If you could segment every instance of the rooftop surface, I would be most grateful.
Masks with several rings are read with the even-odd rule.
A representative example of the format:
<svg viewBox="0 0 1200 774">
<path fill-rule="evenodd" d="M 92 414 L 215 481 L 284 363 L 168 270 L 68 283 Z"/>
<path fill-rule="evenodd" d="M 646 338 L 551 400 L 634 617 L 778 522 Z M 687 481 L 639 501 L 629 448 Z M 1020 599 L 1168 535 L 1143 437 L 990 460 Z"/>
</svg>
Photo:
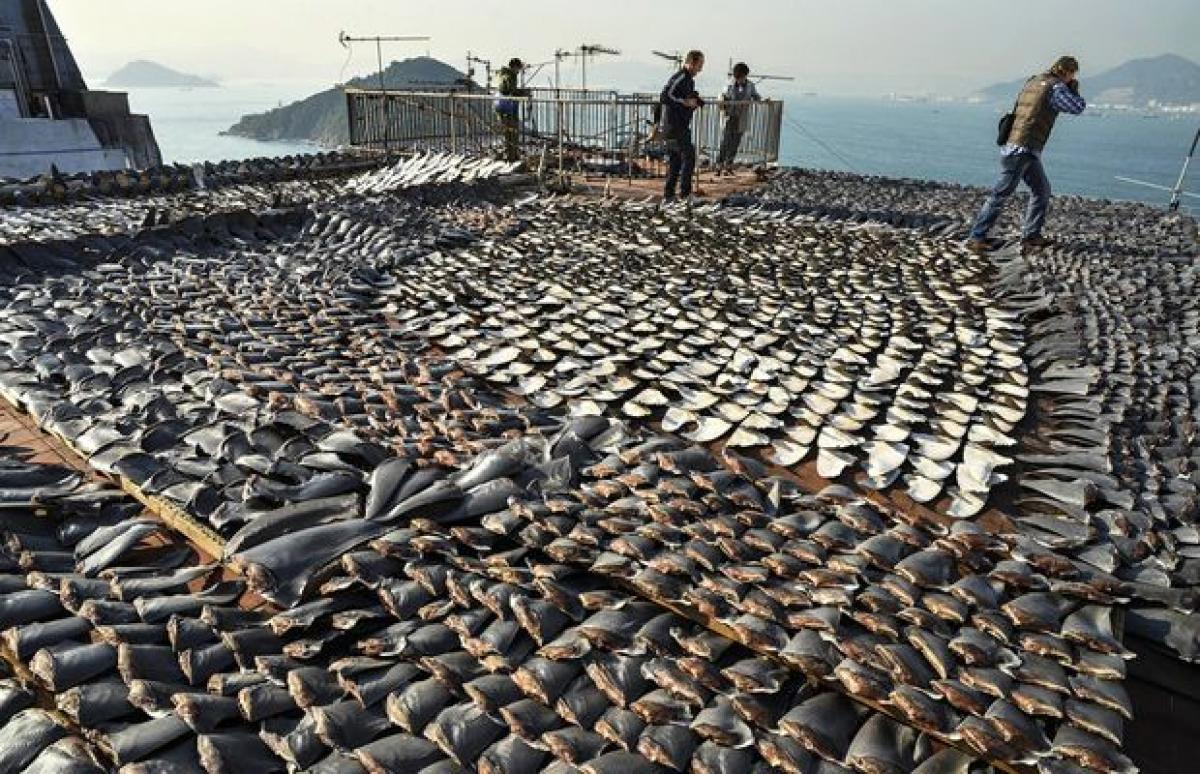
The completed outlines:
<svg viewBox="0 0 1200 774">
<path fill-rule="evenodd" d="M 0 208 L 0 396 L 4 397 L 6 543 L 0 605 L 14 706 L 40 705 L 3 718 L 0 757 L 18 767 L 90 760 L 102 769 L 163 760 L 212 771 L 249 760 L 264 771 L 336 765 L 351 770 L 641 770 L 1076 771 L 1179 771 L 1192 734 L 1200 547 L 1195 521 L 1195 224 L 1139 205 L 1056 199 L 1051 226 L 1060 243 L 1040 253 L 968 254 L 960 237 L 981 196 L 975 189 L 796 170 L 710 182 L 707 203 L 662 208 L 647 199 L 655 182 L 588 181 L 593 193 L 544 194 L 500 163 L 432 154 L 366 173 L 341 159 L 214 170 L 204 192 L 187 181 L 146 183 L 143 194 L 96 196 L 97 182 L 17 195 L 23 204 Z"/>
</svg>

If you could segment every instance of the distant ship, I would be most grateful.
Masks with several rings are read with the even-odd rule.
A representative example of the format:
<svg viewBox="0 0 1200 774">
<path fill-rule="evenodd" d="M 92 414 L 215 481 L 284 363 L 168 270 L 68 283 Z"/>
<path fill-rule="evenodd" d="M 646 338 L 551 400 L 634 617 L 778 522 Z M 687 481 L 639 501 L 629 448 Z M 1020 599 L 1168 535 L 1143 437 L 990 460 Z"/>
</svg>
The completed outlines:
<svg viewBox="0 0 1200 774">
<path fill-rule="evenodd" d="M 27 178 L 45 174 L 54 169 L 66 174 L 160 166 L 161 155 L 147 116 L 131 114 L 126 93 L 89 90 L 64 36 L 44 0 L 0 0 L 0 177 Z"/>
</svg>

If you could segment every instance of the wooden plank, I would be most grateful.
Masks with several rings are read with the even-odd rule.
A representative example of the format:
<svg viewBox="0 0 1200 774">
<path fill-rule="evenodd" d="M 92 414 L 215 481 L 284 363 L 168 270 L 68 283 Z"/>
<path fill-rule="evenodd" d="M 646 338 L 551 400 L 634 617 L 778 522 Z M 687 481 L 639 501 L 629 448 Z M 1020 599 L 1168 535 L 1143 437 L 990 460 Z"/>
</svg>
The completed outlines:
<svg viewBox="0 0 1200 774">
<path fill-rule="evenodd" d="M 195 547 L 206 555 L 218 560 L 223 558 L 225 541 L 216 532 L 191 517 L 173 503 L 163 498 L 145 493 L 133 483 L 122 477 L 118 481 L 120 488 L 136 499 L 152 514 L 168 526 L 182 535 Z"/>
<path fill-rule="evenodd" d="M 206 556 L 218 559 L 223 556 L 225 540 L 210 528 L 194 519 L 173 503 L 163 498 L 146 493 L 134 483 L 121 476 L 108 476 L 97 471 L 87 463 L 87 455 L 76 447 L 70 439 L 36 424 L 20 405 L 4 400 L 9 410 L 3 413 L 14 419 L 32 435 L 28 442 L 41 454 L 42 459 L 51 454 L 57 462 L 89 473 L 94 479 L 115 485 L 140 502 L 150 514 L 181 534 Z"/>
</svg>

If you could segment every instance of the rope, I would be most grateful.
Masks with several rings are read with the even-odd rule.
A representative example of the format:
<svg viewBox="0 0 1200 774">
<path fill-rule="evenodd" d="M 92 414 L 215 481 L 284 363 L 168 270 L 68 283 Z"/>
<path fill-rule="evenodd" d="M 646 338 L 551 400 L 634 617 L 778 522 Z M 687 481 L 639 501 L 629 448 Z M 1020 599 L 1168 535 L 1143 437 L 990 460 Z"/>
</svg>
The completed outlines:
<svg viewBox="0 0 1200 774">
<path fill-rule="evenodd" d="M 796 120 L 784 113 L 783 118 L 789 125 L 804 135 L 836 159 L 842 163 L 852 171 L 858 174 L 864 174 L 856 166 L 840 153 L 822 140 L 806 128 Z"/>
</svg>

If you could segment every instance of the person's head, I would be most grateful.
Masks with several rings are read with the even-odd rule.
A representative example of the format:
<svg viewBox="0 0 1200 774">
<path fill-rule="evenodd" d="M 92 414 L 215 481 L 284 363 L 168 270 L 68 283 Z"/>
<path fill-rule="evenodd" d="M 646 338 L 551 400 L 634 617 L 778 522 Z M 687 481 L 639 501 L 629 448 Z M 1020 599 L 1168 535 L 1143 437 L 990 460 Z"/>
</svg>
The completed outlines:
<svg viewBox="0 0 1200 774">
<path fill-rule="evenodd" d="M 740 62 L 733 66 L 733 76 L 736 81 L 740 83 L 745 81 L 748 77 L 750 73 L 750 68 L 744 62 Z"/>
<path fill-rule="evenodd" d="M 1060 56 L 1051 67 L 1050 73 L 1065 81 L 1069 81 L 1075 79 L 1079 71 L 1079 64 L 1077 59 L 1072 56 Z"/>
<path fill-rule="evenodd" d="M 692 50 L 687 53 L 684 62 L 684 69 L 688 70 L 691 75 L 699 74 L 703 68 L 705 59 L 703 53 L 698 50 Z"/>
<path fill-rule="evenodd" d="M 521 71 L 524 67 L 522 60 L 518 58 L 514 57 L 509 61 L 508 66 L 509 69 L 515 71 Z"/>
</svg>

